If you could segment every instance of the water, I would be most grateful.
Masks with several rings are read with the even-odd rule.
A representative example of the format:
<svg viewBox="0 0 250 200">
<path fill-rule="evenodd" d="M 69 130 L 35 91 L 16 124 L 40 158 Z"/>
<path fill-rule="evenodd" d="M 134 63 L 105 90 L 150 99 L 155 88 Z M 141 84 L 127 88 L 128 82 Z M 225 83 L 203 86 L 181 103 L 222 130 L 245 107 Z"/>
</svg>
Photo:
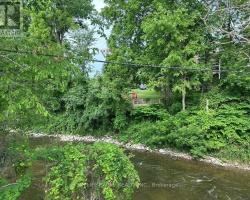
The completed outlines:
<svg viewBox="0 0 250 200">
<path fill-rule="evenodd" d="M 180 159 L 176 159 L 163 155 L 141 152 L 132 152 L 135 156 L 132 160 L 140 176 L 142 184 L 140 188 L 136 190 L 133 196 L 133 200 L 186 200 L 219 199 L 246 200 L 250 199 L 250 172 L 246 172 L 233 169 L 224 168 L 206 164 L 195 161 L 191 161 Z"/>
<path fill-rule="evenodd" d="M 250 200 L 250 172 L 227 168 L 220 167 L 195 161 L 174 158 L 167 156 L 154 153 L 135 151 L 126 151 L 133 154 L 135 156 L 130 160 L 134 163 L 135 167 L 139 174 L 141 181 L 140 188 L 136 189 L 131 200 L 205 200 L 209 199 L 230 200 Z M 44 195 L 41 191 L 43 190 L 42 186 L 41 177 L 46 171 L 43 163 L 38 163 L 32 170 L 38 178 L 32 185 L 30 189 L 19 199 L 24 200 L 38 200 L 43 199 Z M 51 146 L 58 142 L 52 138 L 34 138 L 30 141 L 33 148 L 39 146 Z"/>
</svg>

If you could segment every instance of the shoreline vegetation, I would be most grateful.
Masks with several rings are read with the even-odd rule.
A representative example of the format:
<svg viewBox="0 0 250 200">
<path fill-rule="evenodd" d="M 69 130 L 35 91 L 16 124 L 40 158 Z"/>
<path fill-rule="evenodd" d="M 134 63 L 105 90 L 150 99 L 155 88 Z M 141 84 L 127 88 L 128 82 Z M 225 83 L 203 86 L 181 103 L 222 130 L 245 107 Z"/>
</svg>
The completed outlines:
<svg viewBox="0 0 250 200">
<path fill-rule="evenodd" d="M 37 159 L 25 138 L 6 137 L 10 130 L 33 131 L 30 135 L 41 137 L 51 134 L 63 141 L 81 141 L 90 142 L 99 141 L 113 143 L 125 148 L 157 153 L 212 164 L 219 166 L 250 171 L 250 59 L 250 16 L 248 0 L 236 1 L 192 1 L 188 0 L 172 1 L 155 0 L 151 1 L 105 1 L 105 6 L 100 12 L 96 9 L 93 1 L 81 0 L 68 1 L 46 0 L 41 2 L 35 1 L 23 1 L 24 16 L 17 12 L 15 16 L 24 23 L 22 37 L 0 37 L 0 152 L 0 167 L 13 168 L 15 177 L 19 178 L 14 185 L 12 179 L 0 178 L 0 199 L 15 199 L 31 184 L 32 178 L 26 171 Z M 69 172 L 76 169 L 70 167 L 71 161 L 75 157 L 70 154 L 64 155 L 59 152 L 56 156 L 66 156 L 63 164 L 56 158 L 59 169 L 55 175 L 64 181 L 64 166 L 69 166 Z M 104 60 L 94 59 L 100 49 L 95 43 L 98 36 L 107 40 L 107 49 Z M 72 189 L 62 181 L 51 189 L 62 189 L 63 193 L 68 189 L 74 193 L 79 191 L 78 186 Z M 90 73 L 94 63 L 102 64 L 102 70 L 91 77 Z M 126 173 L 134 172 L 128 160 L 120 169 L 126 169 L 126 164 L 131 167 Z M 83 154 L 80 147 L 72 150 L 81 158 Z M 49 159 L 54 153 L 49 152 L 41 159 Z M 95 160 L 105 163 L 98 152 Z M 109 36 L 104 29 L 112 26 Z M 63 200 L 68 194 L 56 197 Z M 106 147 L 101 147 L 100 152 L 106 152 Z M 112 175 L 113 171 L 108 170 L 107 175 Z M 120 149 L 116 146 L 114 156 L 118 155 L 116 149 Z M 79 137 L 86 133 L 91 136 Z M 135 96 L 131 97 L 131 92 L 136 92 Z M 81 179 L 78 184 L 83 187 Z M 142 85 L 147 86 L 139 90 Z M 122 184 L 124 177 L 120 178 Z M 107 191 L 107 196 L 112 193 Z"/>
<path fill-rule="evenodd" d="M 32 137 L 51 137 L 59 139 L 61 141 L 69 142 L 73 141 L 92 142 L 102 142 L 115 144 L 119 146 L 120 147 L 125 148 L 131 150 L 145 151 L 146 152 L 155 153 L 169 156 L 179 158 L 190 160 L 196 160 L 205 163 L 223 167 L 230 168 L 238 169 L 248 171 L 250 171 L 250 165 L 244 164 L 240 164 L 237 162 L 232 163 L 230 162 L 224 162 L 217 158 L 210 156 L 206 156 L 206 158 L 199 158 L 195 159 L 194 157 L 187 153 L 180 152 L 174 151 L 168 148 L 159 148 L 151 149 L 148 147 L 142 144 L 138 143 L 139 144 L 125 143 L 121 142 L 114 138 L 110 136 L 106 136 L 98 138 L 97 137 L 89 136 L 83 136 L 59 134 L 54 135 L 50 135 L 43 133 L 28 132 L 26 133 Z"/>
</svg>

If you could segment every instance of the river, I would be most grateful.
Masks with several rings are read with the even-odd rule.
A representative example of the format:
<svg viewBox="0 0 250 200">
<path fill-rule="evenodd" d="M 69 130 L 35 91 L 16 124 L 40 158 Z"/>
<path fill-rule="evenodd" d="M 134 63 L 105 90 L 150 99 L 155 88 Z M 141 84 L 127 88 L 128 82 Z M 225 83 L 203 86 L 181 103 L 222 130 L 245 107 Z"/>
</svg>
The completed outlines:
<svg viewBox="0 0 250 200">
<path fill-rule="evenodd" d="M 246 171 L 229 168 L 221 167 L 204 163 L 198 161 L 181 159 L 155 153 L 139 151 L 125 151 L 134 154 L 131 160 L 139 174 L 141 181 L 140 188 L 136 189 L 132 197 L 132 200 L 198 200 L 217 199 L 222 200 L 226 199 L 231 200 L 250 200 L 250 172 Z M 44 165 L 41 163 L 34 166 L 31 170 L 37 175 L 37 180 L 33 182 L 32 186 L 18 199 L 22 200 L 42 200 L 44 196 L 41 185 L 41 177 L 44 172 Z M 39 146 L 43 147 L 46 146 L 51 146 L 60 142 L 53 138 L 44 137 L 40 138 L 33 138 L 29 141 L 32 148 Z"/>
</svg>

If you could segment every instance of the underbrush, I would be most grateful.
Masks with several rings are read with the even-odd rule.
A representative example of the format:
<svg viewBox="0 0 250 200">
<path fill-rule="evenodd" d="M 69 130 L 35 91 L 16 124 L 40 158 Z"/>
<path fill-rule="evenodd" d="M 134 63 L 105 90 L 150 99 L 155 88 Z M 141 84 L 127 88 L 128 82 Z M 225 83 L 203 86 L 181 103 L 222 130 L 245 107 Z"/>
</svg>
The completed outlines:
<svg viewBox="0 0 250 200">
<path fill-rule="evenodd" d="M 141 108 L 139 119 L 137 114 L 135 120 L 128 125 L 127 129 L 123 130 L 119 133 L 118 138 L 124 142 L 141 143 L 151 148 L 162 148 L 169 147 L 181 151 L 190 153 L 194 158 L 203 157 L 210 155 L 215 156 L 226 161 L 235 161 L 243 163 L 248 163 L 250 160 L 250 127 L 248 114 L 244 109 L 240 109 L 227 105 L 222 105 L 218 110 L 200 111 L 194 111 L 190 112 L 186 111 L 182 111 L 174 115 L 171 115 L 167 113 L 163 114 L 162 111 L 153 112 L 154 108 L 153 107 L 150 113 L 150 108 Z"/>
<path fill-rule="evenodd" d="M 166 147 L 167 143 L 166 142 L 166 136 L 168 132 L 169 128 L 169 123 L 166 119 L 165 121 L 158 121 L 154 122 L 146 121 L 139 123 L 135 123 L 130 125 L 128 129 L 119 134 L 118 138 L 122 141 L 124 142 L 141 143 L 146 145 L 147 146 L 152 148 L 157 147 Z"/>
</svg>

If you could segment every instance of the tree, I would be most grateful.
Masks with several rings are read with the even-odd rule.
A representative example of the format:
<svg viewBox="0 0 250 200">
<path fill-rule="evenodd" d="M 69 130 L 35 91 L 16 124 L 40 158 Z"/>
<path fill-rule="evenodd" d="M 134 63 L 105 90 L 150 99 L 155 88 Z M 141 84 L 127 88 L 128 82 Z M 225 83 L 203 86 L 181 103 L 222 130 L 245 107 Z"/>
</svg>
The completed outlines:
<svg viewBox="0 0 250 200">
<path fill-rule="evenodd" d="M 92 34 L 87 35 L 89 37 L 84 49 L 74 49 L 69 42 L 65 41 L 64 35 L 71 28 L 77 29 L 81 26 L 75 22 L 74 17 L 79 17 L 80 22 L 84 17 L 89 18 L 93 10 L 90 0 L 85 2 L 85 8 L 82 1 L 74 1 L 71 5 L 68 0 L 63 6 L 61 1 L 25 1 L 24 12 L 24 25 L 25 33 L 23 37 L 17 38 L 0 38 L 0 42 L 1 46 L 0 55 L 1 60 L 0 65 L 0 133 L 1 149 L 1 156 L 8 150 L 6 136 L 11 129 L 20 130 L 29 130 L 33 129 L 39 130 L 43 127 L 48 125 L 49 119 L 55 112 L 59 112 L 64 109 L 64 105 L 60 101 L 64 93 L 71 87 L 73 78 L 80 74 L 84 71 L 86 77 L 87 76 L 85 63 L 79 67 L 80 61 L 91 57 L 93 53 L 91 47 L 87 49 L 86 45 L 92 44 Z M 15 187 L 16 183 L 13 184 L 14 187 L 9 187 L 8 181 L 1 176 L 0 185 L 1 191 L 7 189 L 8 193 L 21 189 L 18 193 L 29 185 L 31 180 L 31 176 L 23 176 L 17 181 L 19 184 Z M 73 51 L 77 56 L 73 58 L 69 54 Z M 4 196 L 4 199 L 9 199 L 9 196 Z M 76 2 L 78 7 L 70 7 L 75 5 Z M 48 5 L 53 6 L 48 9 Z"/>
<path fill-rule="evenodd" d="M 84 59 L 90 59 L 93 54 L 96 50 L 90 47 L 94 42 L 93 35 L 93 31 L 89 31 L 86 26 L 81 32 L 81 36 L 73 36 L 74 42 L 71 43 L 64 38 L 65 33 L 71 29 L 79 29 L 84 26 L 84 21 L 91 18 L 94 22 L 94 15 L 95 11 L 90 1 L 79 1 L 71 3 L 68 1 L 26 1 L 24 14 L 26 35 L 25 33 L 23 37 L 15 39 L 9 38 L 10 39 L 0 38 L 1 46 L 6 47 L 1 52 L 0 56 L 2 60 L 1 64 L 0 78 L 2 83 L 0 87 L 1 92 L 0 97 L 1 102 L 0 106 L 1 110 L 0 119 L 7 125 L 7 121 L 14 123 L 8 127 L 16 128 L 21 126 L 26 128 L 31 127 L 33 121 L 40 121 L 42 115 L 47 116 L 53 112 L 57 112 L 63 109 L 60 100 L 64 92 L 68 90 L 72 82 L 74 77 L 84 73 L 87 77 L 87 65 Z M 75 47 L 81 44 L 81 48 Z M 36 113 L 39 117 L 35 117 Z"/>
<path fill-rule="evenodd" d="M 213 33 L 215 40 L 214 47 L 216 50 L 213 55 L 213 59 L 217 62 L 217 70 L 219 61 L 220 63 L 220 69 L 225 70 L 239 71 L 242 73 L 234 73 L 224 74 L 221 78 L 221 84 L 222 88 L 226 88 L 235 94 L 235 91 L 240 92 L 242 96 L 247 96 L 249 93 L 249 77 L 247 73 L 249 73 L 249 68 L 250 56 L 249 47 L 250 43 L 249 36 L 249 10 L 250 6 L 249 1 L 242 0 L 240 1 L 231 0 L 229 1 L 220 0 L 216 1 L 210 2 L 212 4 L 206 4 L 204 1 L 204 7 L 206 8 L 207 12 L 203 19 L 209 31 Z"/>
<path fill-rule="evenodd" d="M 206 14 L 203 19 L 209 29 L 215 34 L 226 37 L 231 39 L 232 42 L 239 42 L 243 43 L 250 44 L 249 37 L 245 31 L 249 28 L 248 23 L 249 25 L 249 13 L 248 11 L 250 7 L 250 3 L 246 0 L 242 0 L 238 1 L 234 0 L 217 0 L 215 1 L 204 1 L 203 4 L 206 9 Z"/>
<path fill-rule="evenodd" d="M 238 1 L 232 0 L 216 0 L 218 1 L 207 2 L 209 1 L 203 2 L 204 7 L 206 10 L 206 14 L 202 18 L 208 29 L 213 35 L 215 40 L 214 43 L 215 57 L 220 57 L 221 63 L 223 69 L 238 70 L 245 71 L 249 65 L 249 59 L 250 57 L 248 48 L 250 44 L 249 35 L 249 10 L 250 6 L 249 1 L 243 0 Z M 234 53 L 237 52 L 237 54 Z"/>
<path fill-rule="evenodd" d="M 141 24 L 147 14 L 150 13 L 151 7 L 150 9 L 151 0 L 141 1 L 132 0 L 130 1 L 125 1 L 119 0 L 113 1 L 109 0 L 105 0 L 106 5 L 102 11 L 101 14 L 108 24 L 112 25 L 112 28 L 110 36 L 108 39 L 108 43 L 109 47 L 112 51 L 112 55 L 108 59 L 117 61 L 122 62 L 129 62 L 142 63 L 140 57 L 141 54 L 145 45 L 141 37 L 143 35 L 143 31 L 141 27 Z M 134 82 L 138 82 L 138 76 L 140 73 L 140 67 L 132 67 L 128 65 L 125 71 L 124 67 L 121 67 L 126 73 L 122 75 L 125 78 L 123 79 L 125 82 L 129 81 L 131 85 Z M 118 73 L 120 67 L 116 66 L 109 65 L 111 69 L 110 70 L 111 79 L 114 79 L 114 73 Z M 109 66 L 105 66 L 104 72 L 108 70 Z"/>
<path fill-rule="evenodd" d="M 165 54 L 161 63 L 164 66 L 178 67 L 178 70 L 163 70 L 167 74 L 172 74 L 167 76 L 169 78 L 167 85 L 170 86 L 173 91 L 178 91 L 182 93 L 182 106 L 185 111 L 185 97 L 188 89 L 199 88 L 200 84 L 198 72 L 187 72 L 184 68 L 197 68 L 194 58 L 195 55 L 200 55 L 204 50 L 204 31 L 200 17 L 202 11 L 199 4 L 186 5 L 185 2 L 170 5 L 165 3 L 155 3 L 155 11 L 146 18 L 142 25 L 145 34 L 143 37 L 147 44 L 146 49 L 157 51 L 158 48 Z M 201 62 L 199 68 L 204 68 Z"/>
<path fill-rule="evenodd" d="M 103 11 L 103 15 L 109 22 L 113 23 L 113 27 L 109 41 L 110 47 L 116 49 L 116 57 L 112 56 L 108 58 L 116 60 L 123 58 L 126 61 L 132 61 L 138 63 L 167 66 L 172 67 L 177 67 L 177 70 L 145 67 L 130 67 L 128 64 L 128 69 L 135 77 L 139 74 L 144 78 L 152 79 L 151 84 L 157 86 L 163 86 L 166 93 L 166 99 L 170 100 L 171 90 L 181 92 L 182 98 L 183 109 L 185 109 L 185 98 L 187 89 L 198 89 L 201 84 L 201 79 L 205 79 L 201 73 L 193 72 L 187 72 L 184 68 L 198 68 L 202 69 L 208 66 L 209 62 L 200 61 L 198 67 L 193 57 L 198 56 L 202 57 L 208 49 L 206 42 L 207 33 L 201 17 L 205 12 L 200 2 L 192 1 L 168 1 L 164 2 L 158 1 L 153 1 L 137 2 L 131 1 L 127 2 L 119 1 L 114 2 L 106 1 L 108 5 Z M 120 11 L 114 14 L 116 8 Z"/>
<path fill-rule="evenodd" d="M 44 39 L 52 37 L 57 43 L 62 44 L 66 33 L 71 29 L 77 28 L 78 25 L 82 28 L 87 27 L 84 20 L 91 19 L 92 23 L 94 20 L 94 16 L 98 14 L 95 12 L 94 7 L 91 3 L 91 1 L 85 0 L 77 0 L 73 1 L 65 0 L 54 0 L 52 1 L 46 1 L 39 3 L 39 10 L 36 9 L 36 7 L 32 6 L 31 9 L 32 10 L 31 15 L 32 21 L 35 23 L 31 23 L 30 30 L 32 32 L 36 32 L 35 37 L 43 41 Z"/>
</svg>

